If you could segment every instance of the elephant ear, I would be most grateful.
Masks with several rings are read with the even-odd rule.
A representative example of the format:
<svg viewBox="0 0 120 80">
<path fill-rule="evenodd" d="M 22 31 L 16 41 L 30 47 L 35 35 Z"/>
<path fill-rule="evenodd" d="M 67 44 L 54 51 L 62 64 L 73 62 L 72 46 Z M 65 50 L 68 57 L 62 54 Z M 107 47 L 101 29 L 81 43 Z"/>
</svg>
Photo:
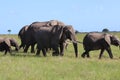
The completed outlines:
<svg viewBox="0 0 120 80">
<path fill-rule="evenodd" d="M 63 32 L 63 28 L 65 27 L 61 26 L 54 26 L 52 30 L 51 29 L 52 37 L 54 37 L 54 39 L 61 39 Z"/>
<path fill-rule="evenodd" d="M 108 45 L 112 44 L 111 43 L 111 39 L 109 38 L 113 35 L 105 34 L 104 33 L 104 38 Z"/>
<path fill-rule="evenodd" d="M 5 38 L 4 41 L 7 45 L 9 48 L 11 46 L 9 38 Z"/>
</svg>

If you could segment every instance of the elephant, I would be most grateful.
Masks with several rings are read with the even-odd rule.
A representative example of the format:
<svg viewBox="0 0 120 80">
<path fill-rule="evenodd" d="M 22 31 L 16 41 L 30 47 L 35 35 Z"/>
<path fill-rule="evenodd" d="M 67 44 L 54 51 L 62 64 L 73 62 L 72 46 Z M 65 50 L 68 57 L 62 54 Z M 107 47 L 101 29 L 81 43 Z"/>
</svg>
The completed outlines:
<svg viewBox="0 0 120 80">
<path fill-rule="evenodd" d="M 101 55 L 102 56 L 104 51 L 106 50 L 108 53 L 110 58 L 112 59 L 113 57 L 112 51 L 110 45 L 119 46 L 120 48 L 120 41 L 118 37 L 107 33 L 99 33 L 91 32 L 87 34 L 86 35 L 83 40 L 83 46 L 85 51 L 81 56 L 84 58 L 86 56 L 89 58 L 90 57 L 89 52 L 93 50 L 101 50 L 100 54 L 99 55 L 99 59 L 101 59 Z"/>
<path fill-rule="evenodd" d="M 6 38 L 9 39 L 11 46 L 15 47 L 15 51 L 18 51 L 19 50 L 19 46 L 16 40 L 17 39 L 11 38 Z"/>
<path fill-rule="evenodd" d="M 19 48 L 17 43 L 15 39 L 11 38 L 2 38 L 1 36 L 0 41 L 0 51 L 5 51 L 4 55 L 6 55 L 8 51 L 11 55 L 11 46 L 14 46 L 16 51 L 18 51 Z"/>
<path fill-rule="evenodd" d="M 51 21 L 39 22 L 33 22 L 31 25 L 30 24 L 26 33 L 26 37 L 25 35 L 26 39 L 26 45 L 24 49 L 24 52 L 27 52 L 30 45 L 31 47 L 31 52 L 34 53 L 35 51 L 34 52 L 34 47 L 36 43 L 35 37 L 34 36 L 35 32 L 40 31 L 38 30 L 42 27 L 51 27 L 58 26 L 62 26 L 66 25 L 62 22 L 57 20 L 49 20 Z"/>
<path fill-rule="evenodd" d="M 23 47 L 24 50 L 26 43 L 26 36 L 28 35 L 26 35 L 29 25 L 24 25 L 26 26 L 23 26 L 20 30 L 18 34 L 19 39 L 20 37 L 21 43 L 20 45 L 19 48 Z"/>
<path fill-rule="evenodd" d="M 46 50 L 44 49 L 48 48 L 52 48 L 53 50 L 53 54 L 51 55 L 56 56 L 60 55 L 62 56 L 64 55 L 65 41 L 68 39 L 72 41 L 73 43 L 74 48 L 75 52 L 75 56 L 78 57 L 78 50 L 76 38 L 74 29 L 73 28 L 71 25 L 67 25 L 65 26 L 61 26 L 47 27 L 41 27 L 38 32 L 37 30 L 35 33 L 35 38 L 37 42 L 37 51 L 36 55 L 39 55 L 41 50 L 42 50 L 43 55 L 46 56 Z M 60 51 L 59 53 L 59 49 L 60 47 Z"/>
</svg>

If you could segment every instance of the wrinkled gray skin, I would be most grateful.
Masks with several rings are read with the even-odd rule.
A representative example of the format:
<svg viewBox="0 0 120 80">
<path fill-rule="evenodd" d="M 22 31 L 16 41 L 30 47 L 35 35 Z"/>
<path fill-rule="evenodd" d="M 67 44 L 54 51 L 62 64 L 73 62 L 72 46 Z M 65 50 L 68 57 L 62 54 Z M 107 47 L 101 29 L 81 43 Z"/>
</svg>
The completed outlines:
<svg viewBox="0 0 120 80">
<path fill-rule="evenodd" d="M 27 52 L 30 45 L 31 47 L 31 52 L 34 53 L 35 51 L 34 50 L 34 46 L 36 43 L 35 36 L 34 38 L 35 32 L 39 31 L 41 27 L 51 27 L 58 26 L 62 26 L 65 24 L 61 22 L 56 20 L 49 20 L 51 21 L 41 22 L 33 22 L 29 27 L 26 33 L 27 37 L 26 35 L 26 45 L 24 51 L 25 52 Z"/>
<path fill-rule="evenodd" d="M 75 32 L 72 26 L 68 25 L 69 26 L 64 26 L 66 27 L 62 26 L 47 27 L 41 27 L 40 30 L 35 33 L 35 38 L 37 42 L 37 50 L 38 48 L 36 55 L 39 55 L 41 50 L 42 50 L 44 56 L 46 56 L 46 50 L 44 49 L 48 48 L 52 48 L 53 50 L 53 56 L 58 56 L 60 54 L 62 57 L 64 54 L 65 43 L 66 45 L 65 41 L 68 39 L 72 41 L 73 43 L 74 48 L 75 52 L 75 56 L 78 57 L 78 52 L 76 40 L 75 36 Z M 59 46 L 60 48 L 60 53 L 59 50 Z"/>
<path fill-rule="evenodd" d="M 24 47 L 22 48 L 24 49 L 26 45 L 26 36 L 29 36 L 26 34 L 28 29 L 29 25 L 25 25 L 27 26 L 22 27 L 19 32 L 18 35 L 19 39 L 20 37 L 21 43 L 19 47 L 20 48 Z"/>
<path fill-rule="evenodd" d="M 18 51 L 19 48 L 17 43 L 15 39 L 11 38 L 0 38 L 0 51 L 5 51 L 5 54 L 3 55 L 6 55 L 8 51 L 11 55 L 11 46 L 14 46 L 16 51 Z"/>
<path fill-rule="evenodd" d="M 85 51 L 81 56 L 84 58 L 86 56 L 89 58 L 90 57 L 89 52 L 93 50 L 99 50 L 100 48 L 101 51 L 99 56 L 99 60 L 100 59 L 102 55 L 105 50 L 108 52 L 110 58 L 111 58 L 112 60 L 113 56 L 110 45 L 119 46 L 120 46 L 120 40 L 115 36 L 105 33 L 89 33 L 84 37 L 83 42 L 83 46 Z"/>
</svg>

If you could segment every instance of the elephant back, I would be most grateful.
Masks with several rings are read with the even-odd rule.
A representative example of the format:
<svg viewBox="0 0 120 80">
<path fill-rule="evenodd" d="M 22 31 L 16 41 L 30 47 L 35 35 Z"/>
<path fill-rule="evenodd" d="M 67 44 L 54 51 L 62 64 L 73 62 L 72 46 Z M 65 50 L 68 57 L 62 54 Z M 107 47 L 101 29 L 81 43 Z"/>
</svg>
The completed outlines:
<svg viewBox="0 0 120 80">
<path fill-rule="evenodd" d="M 8 47 L 11 47 L 11 44 L 9 38 L 4 38 L 4 41 Z"/>
<path fill-rule="evenodd" d="M 0 42 L 1 44 L 4 40 L 4 38 L 0 37 Z"/>
<path fill-rule="evenodd" d="M 57 20 L 51 20 L 49 21 L 40 22 L 36 21 L 38 22 L 33 22 L 30 26 L 30 28 L 34 28 L 32 27 L 39 29 L 41 27 L 45 27 L 58 26 L 64 26 L 66 25 L 62 22 Z"/>
<path fill-rule="evenodd" d="M 19 32 L 18 35 L 18 37 L 23 38 L 29 26 L 30 25 L 25 25 L 27 26 L 22 27 Z"/>
<path fill-rule="evenodd" d="M 57 20 L 50 20 L 49 23 L 50 26 L 64 26 L 66 25 L 62 22 Z"/>
</svg>

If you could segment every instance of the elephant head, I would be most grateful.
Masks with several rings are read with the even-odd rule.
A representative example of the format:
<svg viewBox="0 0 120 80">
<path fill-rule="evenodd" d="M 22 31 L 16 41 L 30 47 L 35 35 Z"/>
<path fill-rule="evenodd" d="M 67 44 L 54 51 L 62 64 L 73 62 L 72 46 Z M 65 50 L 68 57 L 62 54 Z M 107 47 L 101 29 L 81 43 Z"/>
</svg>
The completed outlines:
<svg viewBox="0 0 120 80">
<path fill-rule="evenodd" d="M 118 37 L 113 35 L 110 35 L 110 40 L 112 45 L 119 46 L 120 48 L 120 41 Z"/>
<path fill-rule="evenodd" d="M 110 45 L 110 44 L 116 46 L 120 46 L 120 41 L 118 37 L 113 35 L 107 34 L 103 34 L 106 36 L 104 37 L 106 42 Z"/>
<path fill-rule="evenodd" d="M 16 40 L 12 38 L 9 38 L 9 39 L 11 46 L 15 47 L 15 50 L 18 51 L 19 49 L 19 48 L 18 44 Z"/>
<path fill-rule="evenodd" d="M 63 34 L 62 38 L 66 40 L 67 39 L 71 40 L 73 43 L 74 48 L 76 57 L 78 57 L 78 51 L 77 42 L 74 29 L 73 28 L 71 25 L 66 25 L 63 29 Z"/>
<path fill-rule="evenodd" d="M 66 39 L 70 39 L 71 41 L 75 43 L 76 41 L 75 32 L 72 26 L 70 25 L 68 25 L 64 27 L 63 32 L 64 36 Z"/>
<path fill-rule="evenodd" d="M 56 43 L 54 42 L 61 44 L 60 45 L 60 55 L 63 56 L 64 52 L 65 45 L 64 44 L 67 39 L 71 40 L 73 43 L 74 48 L 75 52 L 75 56 L 78 57 L 78 50 L 77 43 L 75 35 L 75 32 L 72 26 L 70 25 L 66 25 L 68 26 L 54 26 L 52 30 L 51 31 L 53 35 L 51 36 L 54 37 L 52 41 L 51 39 L 52 43 Z M 58 41 L 59 42 L 57 42 L 57 41 Z"/>
</svg>

